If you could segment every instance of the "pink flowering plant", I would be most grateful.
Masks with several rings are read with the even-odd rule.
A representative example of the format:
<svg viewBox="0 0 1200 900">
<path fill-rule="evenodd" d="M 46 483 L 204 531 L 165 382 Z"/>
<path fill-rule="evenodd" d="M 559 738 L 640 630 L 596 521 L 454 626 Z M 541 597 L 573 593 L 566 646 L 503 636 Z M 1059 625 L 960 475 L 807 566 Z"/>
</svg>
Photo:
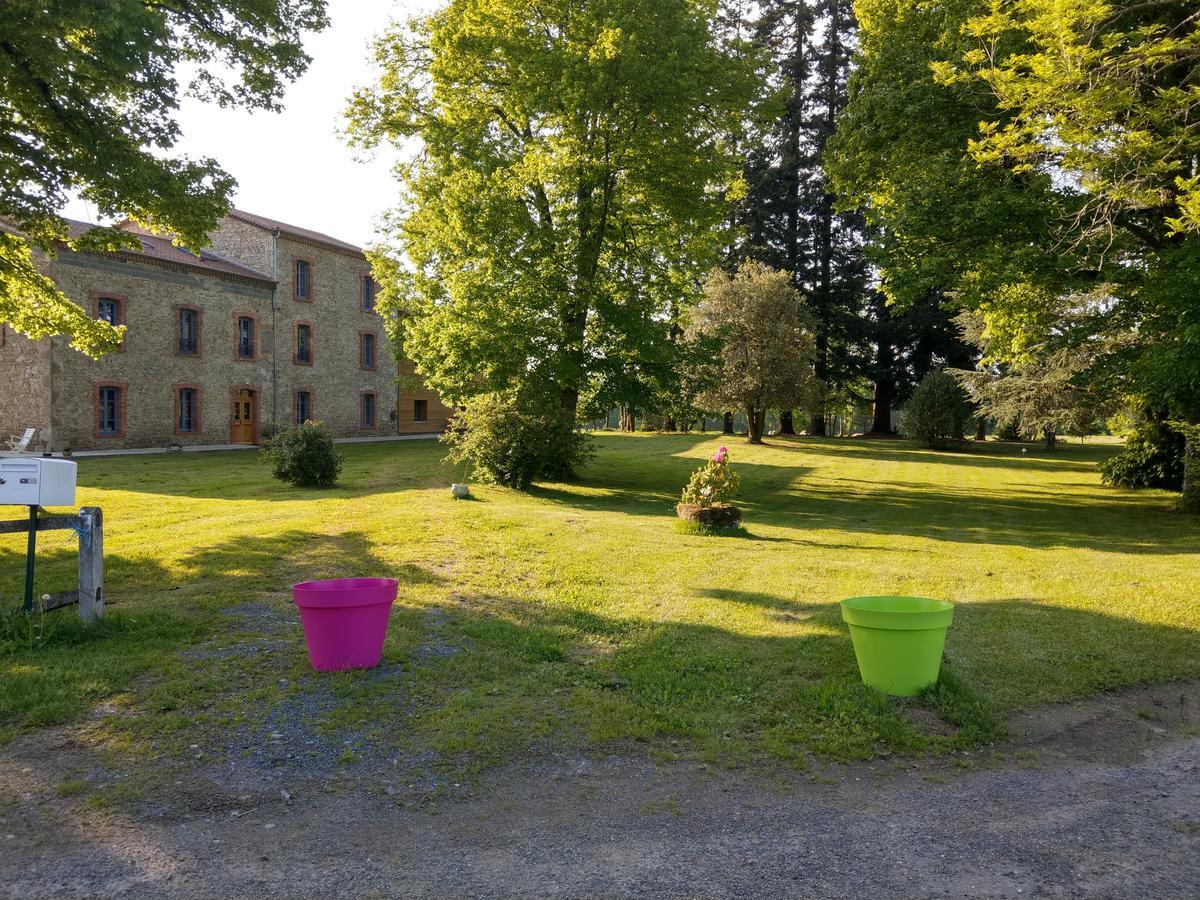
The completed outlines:
<svg viewBox="0 0 1200 900">
<path fill-rule="evenodd" d="M 681 498 L 683 503 L 706 508 L 721 504 L 735 496 L 740 486 L 739 476 L 733 471 L 728 461 L 728 449 L 722 446 L 705 465 L 696 470 L 684 490 Z"/>
</svg>

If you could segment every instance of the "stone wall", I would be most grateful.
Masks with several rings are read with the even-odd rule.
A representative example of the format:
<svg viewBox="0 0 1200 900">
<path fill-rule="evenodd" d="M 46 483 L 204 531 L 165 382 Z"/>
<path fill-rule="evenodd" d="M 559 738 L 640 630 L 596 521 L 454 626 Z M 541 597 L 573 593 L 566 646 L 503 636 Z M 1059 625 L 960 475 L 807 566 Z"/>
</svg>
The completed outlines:
<svg viewBox="0 0 1200 900">
<path fill-rule="evenodd" d="M 16 332 L 8 325 L 0 324 L 0 451 L 4 450 L 10 437 L 23 433 L 27 427 L 39 428 L 38 440 L 52 440 L 50 373 L 51 340 L 32 341 Z"/>
<path fill-rule="evenodd" d="M 285 425 L 294 423 L 294 397 L 296 390 L 310 390 L 312 397 L 312 417 L 328 426 L 339 437 L 396 433 L 396 365 L 379 314 L 362 309 L 361 279 L 369 273 L 369 265 L 364 257 L 283 236 L 279 237 L 278 333 L 279 423 Z M 312 330 L 312 364 L 298 364 L 294 358 L 297 323 L 308 323 Z M 294 298 L 294 260 L 304 259 L 310 263 L 311 296 L 308 301 Z M 361 427 L 361 398 L 364 393 L 375 394 L 376 419 L 374 428 Z M 372 370 L 360 367 L 362 334 L 375 334 L 375 365 Z"/>
<path fill-rule="evenodd" d="M 94 361 L 70 348 L 64 339 L 55 339 L 52 367 L 55 448 L 158 447 L 174 444 L 222 444 L 230 442 L 230 390 L 247 385 L 259 392 L 260 422 L 267 421 L 264 412 L 269 410 L 273 343 L 271 331 L 271 290 L 267 285 L 96 255 L 62 252 L 51 265 L 52 274 L 65 294 L 94 312 L 98 295 L 114 296 L 122 301 L 126 338 L 122 349 Z M 119 436 L 99 436 L 96 431 L 96 399 L 98 386 L 106 383 L 122 387 L 126 420 Z M 200 428 L 190 435 L 177 433 L 176 396 L 179 385 L 196 386 L 200 393 Z M 177 314 L 181 305 L 200 312 L 199 351 L 195 356 L 179 354 Z M 237 316 L 248 315 L 257 320 L 254 360 L 237 358 Z"/>
<path fill-rule="evenodd" d="M 215 253 L 269 276 L 273 276 L 273 246 L 274 238 L 272 233 L 261 228 L 227 216 L 219 220 L 218 227 L 210 236 L 211 248 Z"/>
</svg>

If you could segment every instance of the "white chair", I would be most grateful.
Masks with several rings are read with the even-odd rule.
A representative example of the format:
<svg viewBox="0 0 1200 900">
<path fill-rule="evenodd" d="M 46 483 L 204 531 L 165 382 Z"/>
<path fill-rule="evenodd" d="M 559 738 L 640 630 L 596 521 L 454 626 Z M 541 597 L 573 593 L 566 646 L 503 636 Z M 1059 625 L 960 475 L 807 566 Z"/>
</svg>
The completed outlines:
<svg viewBox="0 0 1200 900">
<path fill-rule="evenodd" d="M 37 428 L 26 428 L 22 435 L 10 437 L 7 442 L 9 452 L 22 453 L 27 451 L 34 438 L 37 433 Z"/>
</svg>

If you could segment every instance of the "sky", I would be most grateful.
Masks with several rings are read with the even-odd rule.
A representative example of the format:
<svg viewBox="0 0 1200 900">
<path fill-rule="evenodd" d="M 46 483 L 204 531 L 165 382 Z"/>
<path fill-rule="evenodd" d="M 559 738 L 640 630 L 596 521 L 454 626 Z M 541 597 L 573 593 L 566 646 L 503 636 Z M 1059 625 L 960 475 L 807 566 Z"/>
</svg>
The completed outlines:
<svg viewBox="0 0 1200 900">
<path fill-rule="evenodd" d="M 211 156 L 238 181 L 234 202 L 237 207 L 361 245 L 374 242 L 376 217 L 395 203 L 398 192 L 390 171 L 396 152 L 383 151 L 364 163 L 338 135 L 347 100 L 356 87 L 371 83 L 373 72 L 368 43 L 393 19 L 401 20 L 436 6 L 435 0 L 329 0 L 330 28 L 309 38 L 305 47 L 313 60 L 307 72 L 287 89 L 282 113 L 219 108 L 184 97 L 178 117 L 184 135 L 174 151 L 191 156 Z M 77 199 L 63 211 L 68 217 L 96 223 L 95 208 Z"/>
</svg>

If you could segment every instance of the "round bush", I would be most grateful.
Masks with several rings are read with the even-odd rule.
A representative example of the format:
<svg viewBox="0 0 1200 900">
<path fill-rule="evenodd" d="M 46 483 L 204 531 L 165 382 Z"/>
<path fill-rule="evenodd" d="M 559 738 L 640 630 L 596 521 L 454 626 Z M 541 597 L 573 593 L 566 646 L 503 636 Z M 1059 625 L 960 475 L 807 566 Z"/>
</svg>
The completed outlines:
<svg viewBox="0 0 1200 900">
<path fill-rule="evenodd" d="M 954 377 L 943 371 L 931 371 L 922 380 L 903 409 L 901 417 L 901 432 L 907 437 L 917 440 L 926 446 L 935 449 L 944 449 L 950 442 L 963 439 L 966 424 L 973 411 L 965 392 Z"/>
<path fill-rule="evenodd" d="M 271 465 L 274 476 L 280 480 L 298 487 L 328 487 L 335 484 L 343 464 L 344 455 L 335 448 L 332 435 L 324 426 L 316 422 L 307 421 L 299 426 L 282 428 L 264 443 L 262 451 L 263 458 Z"/>
<path fill-rule="evenodd" d="M 520 489 L 528 488 L 534 481 L 567 479 L 591 456 L 590 441 L 577 427 L 572 417 L 551 400 L 534 401 L 519 399 L 509 394 L 488 393 L 470 399 L 458 409 L 443 439 L 450 445 L 449 460 L 471 465 L 477 479 Z"/>
<path fill-rule="evenodd" d="M 1184 474 L 1185 436 L 1165 423 L 1149 421 L 1139 424 L 1128 436 L 1123 450 L 1101 463 L 1099 468 L 1104 482 L 1115 486 L 1135 488 L 1158 488 L 1178 491 L 1182 489 Z"/>
</svg>

